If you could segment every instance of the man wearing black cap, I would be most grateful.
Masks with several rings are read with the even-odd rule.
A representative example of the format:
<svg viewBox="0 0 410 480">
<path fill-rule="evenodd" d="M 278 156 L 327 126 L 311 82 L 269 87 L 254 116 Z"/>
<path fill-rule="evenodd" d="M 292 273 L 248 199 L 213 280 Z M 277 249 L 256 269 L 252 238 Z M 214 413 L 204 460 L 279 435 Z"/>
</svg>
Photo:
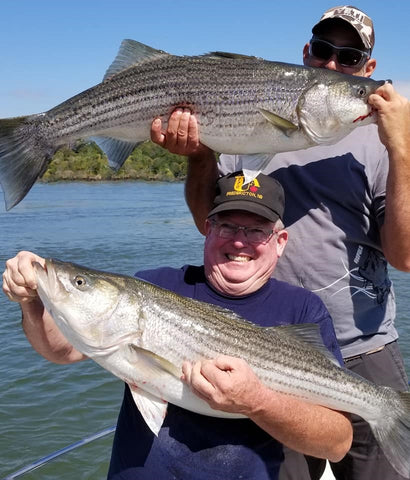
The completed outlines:
<svg viewBox="0 0 410 480">
<path fill-rule="evenodd" d="M 316 405 L 312 405 L 273 391 L 264 386 L 245 362 L 231 357 L 220 357 L 205 364 L 208 371 L 235 379 L 236 391 L 224 393 L 234 411 L 247 414 L 250 419 L 236 420 L 207 417 L 170 404 L 158 437 L 154 435 L 137 409 L 127 385 L 116 430 L 108 479 L 127 480 L 213 480 L 217 479 L 276 480 L 283 457 L 282 443 L 304 453 L 338 461 L 348 451 L 352 437 L 351 422 L 345 414 Z M 242 171 L 219 179 L 212 211 L 206 221 L 206 238 L 204 250 L 204 267 L 186 265 L 181 268 L 161 268 L 137 273 L 138 277 L 182 295 L 230 309 L 261 327 L 293 323 L 318 323 L 325 346 L 342 362 L 330 316 L 319 297 L 308 291 L 271 278 L 277 262 L 285 247 L 288 236 L 283 228 L 284 194 L 282 187 L 275 179 L 261 174 L 250 184 L 244 185 Z M 21 303 L 24 330 L 34 348 L 46 358 L 59 363 L 70 363 L 84 358 L 58 332 L 52 319 L 45 311 L 36 291 L 32 261 L 43 263 L 43 259 L 29 252 L 21 252 L 7 263 L 3 279 L 3 290 L 10 299 Z M 190 365 L 184 365 L 186 380 L 192 380 Z"/>
<path fill-rule="evenodd" d="M 410 271 L 410 176 L 410 102 L 396 92 L 391 84 L 386 84 L 369 97 L 369 102 L 377 112 L 378 124 L 361 127 L 333 146 L 320 146 L 301 151 L 276 154 L 263 172 L 280 180 L 286 194 L 285 223 L 290 233 L 290 241 L 274 276 L 295 285 L 300 285 L 319 294 L 331 313 L 340 347 L 347 367 L 372 381 L 401 390 L 408 389 L 408 381 L 397 341 L 398 334 L 394 324 L 395 316 L 394 292 L 388 274 L 388 262 L 399 270 Z M 354 6 L 344 5 L 326 11 L 312 30 L 313 37 L 303 48 L 304 65 L 336 70 L 342 73 L 370 77 L 376 66 L 376 60 L 371 57 L 375 41 L 373 22 L 367 14 Z M 213 153 L 199 142 L 196 120 L 187 109 L 178 109 L 171 115 L 167 131 L 162 133 L 158 122 L 153 124 L 152 139 L 175 153 L 189 155 L 189 163 L 186 196 L 197 226 L 203 232 L 204 221 L 211 207 L 214 183 L 218 174 L 241 169 L 243 156 L 221 155 L 218 172 Z M 385 458 L 367 424 L 355 417 L 353 447 L 344 460 L 332 467 L 337 479 L 362 480 L 402 479 Z M 284 470 L 283 479 L 318 479 L 323 466 L 309 476 L 305 465 L 294 467 L 296 460 L 291 458 L 285 465 L 294 468 L 290 473 Z"/>
</svg>

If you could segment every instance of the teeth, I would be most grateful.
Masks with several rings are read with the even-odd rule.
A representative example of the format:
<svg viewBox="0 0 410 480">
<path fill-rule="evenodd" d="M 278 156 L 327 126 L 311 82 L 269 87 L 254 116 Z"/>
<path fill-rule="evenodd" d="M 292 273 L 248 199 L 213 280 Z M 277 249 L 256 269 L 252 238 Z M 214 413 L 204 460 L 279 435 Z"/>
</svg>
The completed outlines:
<svg viewBox="0 0 410 480">
<path fill-rule="evenodd" d="M 247 262 L 251 259 L 249 257 L 245 256 L 237 256 L 228 254 L 227 257 L 230 259 L 228 260 L 243 262 Z"/>
</svg>

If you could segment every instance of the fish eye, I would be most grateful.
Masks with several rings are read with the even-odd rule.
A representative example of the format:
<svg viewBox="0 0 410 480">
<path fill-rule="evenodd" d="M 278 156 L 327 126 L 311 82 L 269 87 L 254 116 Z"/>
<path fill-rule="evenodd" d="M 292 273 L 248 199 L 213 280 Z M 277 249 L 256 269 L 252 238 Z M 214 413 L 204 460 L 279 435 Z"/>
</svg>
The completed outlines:
<svg viewBox="0 0 410 480">
<path fill-rule="evenodd" d="M 360 86 L 359 88 L 358 86 L 357 93 L 359 97 L 365 97 L 367 93 L 367 90 L 365 86 Z"/>
<path fill-rule="evenodd" d="M 74 286 L 75 286 L 81 290 L 87 286 L 87 282 L 86 280 L 83 276 L 79 275 L 77 275 L 74 279 Z"/>
</svg>

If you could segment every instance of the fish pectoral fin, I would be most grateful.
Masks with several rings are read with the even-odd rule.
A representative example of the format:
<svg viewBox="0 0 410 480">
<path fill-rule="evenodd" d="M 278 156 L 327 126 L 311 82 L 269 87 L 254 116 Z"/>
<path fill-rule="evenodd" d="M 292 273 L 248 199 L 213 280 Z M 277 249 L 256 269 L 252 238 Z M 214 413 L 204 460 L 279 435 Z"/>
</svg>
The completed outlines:
<svg viewBox="0 0 410 480">
<path fill-rule="evenodd" d="M 106 72 L 103 81 L 105 81 L 116 74 L 127 69 L 132 66 L 140 63 L 145 60 L 157 57 L 170 55 L 167 52 L 153 48 L 149 46 L 131 39 L 126 39 L 121 42 L 120 48 L 116 57 Z"/>
<path fill-rule="evenodd" d="M 175 365 L 166 359 L 150 351 L 137 346 L 133 344 L 130 344 L 131 354 L 135 358 L 135 362 L 139 364 L 139 365 L 143 364 L 143 368 L 145 368 L 150 375 L 161 375 L 165 372 L 175 377 L 180 378 L 182 374 L 182 370 L 177 368 Z"/>
<path fill-rule="evenodd" d="M 104 136 L 94 136 L 89 138 L 96 143 L 107 156 L 110 167 L 116 171 L 121 167 L 132 152 L 141 142 L 128 142 L 110 137 Z"/>
<path fill-rule="evenodd" d="M 282 329 L 286 331 L 290 335 L 310 345 L 316 349 L 329 360 L 334 364 L 340 367 L 339 361 L 335 358 L 333 354 L 328 350 L 324 344 L 320 331 L 319 325 L 314 323 L 307 323 L 303 324 L 298 324 L 286 325 L 270 328 Z"/>
<path fill-rule="evenodd" d="M 128 355 L 130 361 L 140 373 L 143 372 L 143 376 L 148 379 L 153 378 L 157 379 L 160 378 L 165 385 L 170 375 L 180 378 L 183 372 L 166 359 L 150 351 L 137 346 L 133 344 L 129 344 Z M 168 402 L 166 400 L 149 393 L 135 385 L 130 385 L 131 391 L 134 401 L 145 421 L 154 434 L 158 435 L 166 414 Z"/>
<path fill-rule="evenodd" d="M 129 385 L 133 399 L 137 407 L 148 426 L 155 435 L 157 436 L 165 418 L 167 410 L 168 402 L 153 395 L 143 390 L 136 386 Z"/>
<path fill-rule="evenodd" d="M 288 136 L 296 130 L 298 130 L 298 126 L 288 120 L 283 118 L 276 114 L 267 110 L 260 108 L 259 111 L 267 121 L 279 129 Z"/>
</svg>

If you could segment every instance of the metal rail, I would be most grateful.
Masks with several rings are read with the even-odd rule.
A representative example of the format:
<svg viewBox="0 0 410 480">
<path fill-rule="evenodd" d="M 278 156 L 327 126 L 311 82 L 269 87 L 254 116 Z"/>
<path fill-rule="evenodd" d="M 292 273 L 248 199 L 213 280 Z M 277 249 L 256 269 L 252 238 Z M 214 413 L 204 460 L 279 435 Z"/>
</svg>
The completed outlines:
<svg viewBox="0 0 410 480">
<path fill-rule="evenodd" d="M 38 468 L 54 459 L 75 449 L 85 445 L 93 441 L 106 436 L 114 432 L 117 426 L 113 426 L 103 430 L 87 437 L 68 446 L 54 452 L 46 456 L 41 458 L 34 462 L 5 477 L 0 480 L 13 480 L 21 476 Z"/>
</svg>

